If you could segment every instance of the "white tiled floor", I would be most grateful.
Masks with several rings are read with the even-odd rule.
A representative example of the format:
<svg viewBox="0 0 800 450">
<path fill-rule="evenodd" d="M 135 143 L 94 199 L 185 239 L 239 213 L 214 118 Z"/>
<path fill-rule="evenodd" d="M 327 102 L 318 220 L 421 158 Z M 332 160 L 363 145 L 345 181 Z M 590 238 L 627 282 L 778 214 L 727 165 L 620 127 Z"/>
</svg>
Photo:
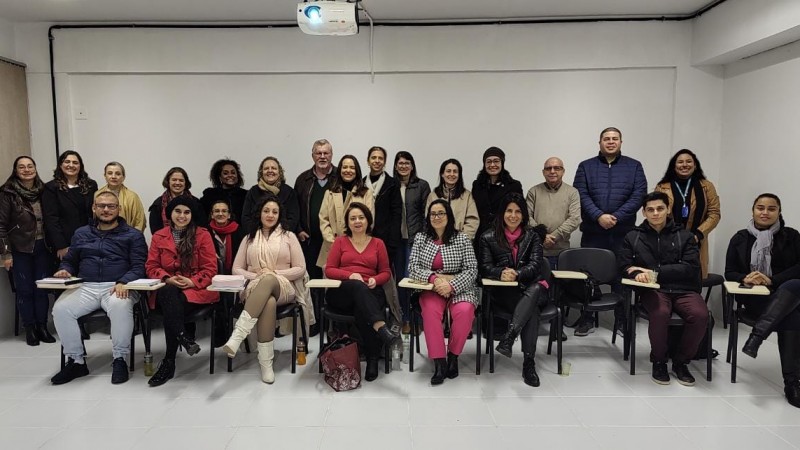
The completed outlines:
<svg viewBox="0 0 800 450">
<path fill-rule="evenodd" d="M 585 338 L 570 337 L 564 344 L 565 361 L 571 364 L 570 376 L 558 376 L 554 358 L 544 353 L 544 338 L 537 358 L 542 387 L 532 389 L 521 382 L 522 357 L 518 353 L 510 360 L 499 355 L 495 374 L 488 373 L 488 360 L 484 358 L 481 376 L 475 376 L 475 340 L 468 342 L 461 364 L 461 376 L 438 387 L 430 387 L 431 363 L 418 354 L 416 373 L 408 373 L 408 365 L 352 392 L 334 393 L 317 372 L 315 352 L 294 376 L 289 371 L 289 339 L 277 340 L 276 381 L 272 386 L 261 383 L 254 354 L 239 353 L 233 374 L 225 372 L 225 358 L 218 352 L 216 375 L 208 375 L 208 341 L 204 324 L 200 326 L 202 353 L 191 358 L 179 353 L 177 377 L 160 388 L 149 388 L 142 372 L 142 339 L 137 338 L 136 369 L 128 383 L 117 386 L 110 385 L 110 344 L 107 334 L 97 331 L 87 343 L 91 375 L 62 386 L 50 386 L 49 379 L 58 369 L 58 343 L 28 348 L 20 338 L 0 339 L 0 442 L 5 449 L 93 449 L 223 449 L 285 448 L 304 449 L 420 449 L 555 448 L 561 446 L 585 449 L 785 449 L 800 448 L 800 412 L 784 401 L 776 345 L 767 342 L 756 360 L 740 356 L 738 383 L 730 384 L 730 367 L 721 357 L 713 363 L 714 383 L 705 381 L 705 363 L 693 363 L 692 370 L 698 380 L 695 387 L 657 385 L 650 380 L 645 324 L 640 324 L 636 376 L 628 375 L 628 363 L 621 360 L 621 342 L 614 347 L 605 328 Z M 715 329 L 715 348 L 724 353 L 728 330 Z M 153 337 L 157 359 L 163 347 L 163 335 L 157 330 Z"/>
</svg>

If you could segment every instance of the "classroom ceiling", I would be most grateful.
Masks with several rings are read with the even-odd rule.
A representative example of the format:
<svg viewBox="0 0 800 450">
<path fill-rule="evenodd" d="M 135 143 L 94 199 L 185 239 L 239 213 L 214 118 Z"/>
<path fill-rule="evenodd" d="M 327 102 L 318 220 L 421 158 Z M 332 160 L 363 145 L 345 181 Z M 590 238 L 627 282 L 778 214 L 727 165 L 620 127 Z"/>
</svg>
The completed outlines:
<svg viewBox="0 0 800 450">
<path fill-rule="evenodd" d="M 363 0 L 363 4 L 375 21 L 383 22 L 417 22 L 422 21 L 449 22 L 497 20 L 604 18 L 678 17 L 690 15 L 704 7 L 719 2 L 710 0 Z M 294 22 L 297 0 L 0 0 L 0 18 L 14 22 L 235 22 L 249 21 L 275 23 Z"/>
</svg>

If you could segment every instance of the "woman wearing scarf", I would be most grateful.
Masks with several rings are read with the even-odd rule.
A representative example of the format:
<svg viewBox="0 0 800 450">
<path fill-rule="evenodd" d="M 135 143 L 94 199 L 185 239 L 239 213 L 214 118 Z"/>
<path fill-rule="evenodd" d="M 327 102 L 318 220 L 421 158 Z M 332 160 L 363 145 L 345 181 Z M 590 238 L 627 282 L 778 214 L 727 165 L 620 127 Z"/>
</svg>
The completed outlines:
<svg viewBox="0 0 800 450">
<path fill-rule="evenodd" d="M 259 205 L 261 226 L 252 230 L 239 248 L 233 266 L 233 274 L 242 275 L 249 281 L 242 295 L 244 302 L 244 309 L 236 323 L 230 338 L 223 348 L 231 359 L 235 356 L 241 343 L 257 324 L 258 357 L 262 381 L 269 384 L 273 383 L 275 378 L 273 368 L 274 350 L 273 343 L 275 335 L 277 307 L 293 302 L 301 302 L 304 314 L 312 314 L 310 297 L 304 281 L 306 275 L 305 260 L 299 241 L 294 233 L 283 228 L 284 213 L 280 201 L 274 196 L 268 196 Z"/>
<path fill-rule="evenodd" d="M 123 184 L 126 177 L 124 166 L 120 162 L 113 161 L 106 164 L 104 171 L 104 177 L 107 183 L 95 193 L 95 197 L 101 193 L 106 192 L 112 192 L 119 198 L 119 216 L 125 219 L 129 225 L 143 232 L 146 227 L 146 220 L 143 205 L 137 193 L 129 189 Z"/>
<path fill-rule="evenodd" d="M 479 245 L 479 256 L 480 272 L 483 277 L 501 281 L 518 281 L 518 287 L 504 288 L 497 288 L 493 297 L 498 307 L 513 313 L 511 322 L 507 331 L 500 340 L 496 348 L 498 353 L 511 358 L 513 343 L 520 334 L 524 356 L 522 374 L 524 383 L 537 388 L 541 383 L 535 369 L 535 356 L 539 326 L 539 309 L 548 303 L 546 275 L 543 271 L 543 246 L 540 234 L 532 228 L 528 228 L 529 215 L 526 201 L 520 194 L 510 193 L 502 200 L 494 220 L 494 227 L 481 234 Z M 543 225 L 536 228 L 546 232 Z"/>
<path fill-rule="evenodd" d="M 165 189 L 164 193 L 155 199 L 149 208 L 149 226 L 153 235 L 163 228 L 168 226 L 170 222 L 167 210 L 167 206 L 170 201 L 181 196 L 185 196 L 190 198 L 197 202 L 195 220 L 198 225 L 205 226 L 205 214 L 198 199 L 193 196 L 190 191 L 192 184 L 186 171 L 180 167 L 172 167 L 166 174 L 161 184 Z"/>
<path fill-rule="evenodd" d="M 35 161 L 27 156 L 19 156 L 14 162 L 11 174 L 0 190 L 0 251 L 6 271 L 13 269 L 12 273 L 16 290 L 16 299 L 23 324 L 26 330 L 26 343 L 31 346 L 37 346 L 40 342 L 55 343 L 47 328 L 49 301 L 46 291 L 36 288 L 35 281 L 48 276 L 51 272 L 51 257 L 45 246 L 41 198 L 44 186 L 38 175 Z"/>
<path fill-rule="evenodd" d="M 464 187 L 462 165 L 457 159 L 447 159 L 440 165 L 440 178 L 439 185 L 429 195 L 426 201 L 426 211 L 435 199 L 443 199 L 449 203 L 454 215 L 454 225 L 456 230 L 465 234 L 472 241 L 475 237 L 480 224 L 480 219 L 476 204 L 471 192 Z"/>
<path fill-rule="evenodd" d="M 217 200 L 210 205 L 210 214 L 209 229 L 214 242 L 218 260 L 219 273 L 228 275 L 232 273 L 232 269 L 233 261 L 245 234 L 239 223 L 232 219 L 231 207 L 227 200 Z"/>
<path fill-rule="evenodd" d="M 746 228 L 736 233 L 730 241 L 727 252 L 725 278 L 749 286 L 759 285 L 766 286 L 771 292 L 769 298 L 737 295 L 737 300 L 744 306 L 746 315 L 758 318 L 742 350 L 746 354 L 755 358 L 760 345 L 773 330 L 778 333 L 778 347 L 784 382 L 785 396 L 791 405 L 800 408 L 800 233 L 792 228 L 786 227 L 782 216 L 780 199 L 774 194 L 766 193 L 758 196 L 754 202 L 752 210 L 753 216 Z"/>
<path fill-rule="evenodd" d="M 671 207 L 670 215 L 676 224 L 692 232 L 700 248 L 700 256 L 702 275 L 703 280 L 707 277 L 709 260 L 708 249 L 708 234 L 716 227 L 720 220 L 720 201 L 714 186 L 704 175 L 700 162 L 694 152 L 688 149 L 682 149 L 671 158 L 665 174 L 654 190 L 667 194 Z"/>
<path fill-rule="evenodd" d="M 374 193 L 365 184 L 358 160 L 352 155 L 344 155 L 339 161 L 337 173 L 333 177 L 330 185 L 330 189 L 325 192 L 319 213 L 320 229 L 324 241 L 317 260 L 317 266 L 323 269 L 327 261 L 330 250 L 336 238 L 345 234 L 345 212 L 353 202 L 364 204 L 370 210 L 370 214 L 374 216 Z"/>
<path fill-rule="evenodd" d="M 197 226 L 196 219 L 201 216 L 196 212 L 200 209 L 198 202 L 189 196 L 177 196 L 169 202 L 166 208 L 169 219 L 167 226 L 157 230 L 153 235 L 145 266 L 147 277 L 163 281 L 166 285 L 151 296 L 150 308 L 158 307 L 162 311 L 166 346 L 165 355 L 156 372 L 147 383 L 153 387 L 163 385 L 175 375 L 175 358 L 179 347 L 183 347 L 190 356 L 199 352 L 200 348 L 185 328 L 185 317 L 204 306 L 219 301 L 219 293 L 206 290 L 211 284 L 213 276 L 217 274 L 217 260 L 214 245 L 208 231 L 204 228 Z"/>
<path fill-rule="evenodd" d="M 272 196 L 277 197 L 282 206 L 284 221 L 284 230 L 295 233 L 299 228 L 300 215 L 298 198 L 294 189 L 286 183 L 284 171 L 278 159 L 272 156 L 268 156 L 262 160 L 257 177 L 258 183 L 249 189 L 245 198 L 241 222 L 246 233 L 250 232 L 261 227 L 260 211 L 259 207 L 265 199 Z"/>
</svg>

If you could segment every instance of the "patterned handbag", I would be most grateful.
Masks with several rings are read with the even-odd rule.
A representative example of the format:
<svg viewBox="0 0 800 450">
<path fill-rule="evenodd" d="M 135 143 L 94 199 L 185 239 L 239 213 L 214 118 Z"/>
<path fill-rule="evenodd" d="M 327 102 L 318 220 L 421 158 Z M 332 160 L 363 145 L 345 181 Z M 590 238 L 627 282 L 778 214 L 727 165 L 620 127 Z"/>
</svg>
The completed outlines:
<svg viewBox="0 0 800 450">
<path fill-rule="evenodd" d="M 321 361 L 326 383 L 332 387 L 337 392 L 350 390 L 358 388 L 361 382 L 361 367 L 357 342 L 345 334 L 325 346 L 319 357 Z"/>
</svg>

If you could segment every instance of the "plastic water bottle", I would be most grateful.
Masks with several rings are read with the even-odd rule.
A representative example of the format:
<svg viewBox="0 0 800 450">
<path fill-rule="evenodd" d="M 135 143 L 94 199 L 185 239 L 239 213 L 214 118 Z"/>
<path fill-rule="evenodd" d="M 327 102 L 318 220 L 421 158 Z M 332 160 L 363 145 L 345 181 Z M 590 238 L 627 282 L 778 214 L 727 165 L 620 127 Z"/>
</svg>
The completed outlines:
<svg viewBox="0 0 800 450">
<path fill-rule="evenodd" d="M 144 375 L 149 377 L 154 375 L 154 373 L 153 358 L 151 353 L 147 352 L 144 357 Z"/>
<path fill-rule="evenodd" d="M 392 346 L 392 370 L 400 370 L 400 366 L 402 357 L 402 344 L 399 342 L 395 342 Z"/>
</svg>

